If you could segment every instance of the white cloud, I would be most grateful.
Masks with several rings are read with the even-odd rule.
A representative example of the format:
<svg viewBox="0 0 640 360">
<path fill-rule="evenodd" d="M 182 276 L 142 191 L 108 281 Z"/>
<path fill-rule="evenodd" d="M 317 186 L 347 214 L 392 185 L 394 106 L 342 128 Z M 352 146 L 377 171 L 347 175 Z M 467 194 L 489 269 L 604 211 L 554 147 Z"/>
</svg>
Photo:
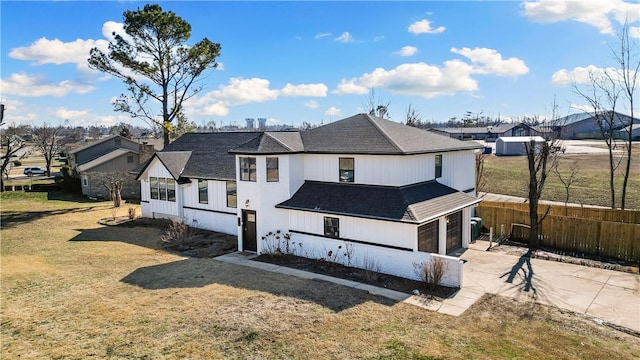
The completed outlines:
<svg viewBox="0 0 640 360">
<path fill-rule="evenodd" d="M 324 33 L 319 33 L 315 35 L 315 39 L 318 39 L 331 36 L 333 34 L 328 32 L 322 32 Z"/>
<path fill-rule="evenodd" d="M 415 34 L 421 34 L 426 33 L 431 34 L 435 34 L 444 32 L 446 28 L 444 26 L 440 26 L 437 28 L 433 29 L 429 20 L 423 19 L 424 20 L 417 21 L 411 24 L 408 28 L 408 32 Z"/>
<path fill-rule="evenodd" d="M 500 76 L 514 76 L 526 74 L 530 71 L 524 62 L 517 58 L 510 58 L 506 60 L 503 60 L 502 55 L 493 49 L 483 48 L 477 48 L 471 49 L 466 47 L 461 49 L 453 48 L 452 47 L 451 52 L 465 56 L 475 64 L 480 64 L 480 67 L 476 66 L 474 72 L 482 74 L 492 74 Z"/>
<path fill-rule="evenodd" d="M 285 87 L 281 91 L 281 95 L 286 96 L 296 96 L 319 97 L 326 97 L 328 89 L 326 85 L 321 83 L 315 84 L 306 84 L 294 85 L 287 83 Z"/>
<path fill-rule="evenodd" d="M 405 57 L 411 56 L 417 53 L 418 51 L 417 47 L 411 46 L 404 46 L 398 51 L 394 52 L 394 54 L 399 55 Z"/>
<path fill-rule="evenodd" d="M 70 93 L 84 94 L 94 90 L 93 86 L 85 84 L 81 84 L 66 80 L 58 83 L 46 83 L 42 77 L 34 75 L 30 75 L 25 73 L 13 73 L 9 78 L 0 80 L 0 88 L 3 94 L 15 95 L 29 97 L 39 97 L 44 96 L 63 97 Z"/>
<path fill-rule="evenodd" d="M 216 70 L 221 71 L 225 70 L 224 69 L 224 63 L 221 62 L 217 62 L 217 65 Z"/>
<path fill-rule="evenodd" d="M 205 115 L 216 116 L 223 117 L 228 115 L 229 111 L 228 107 L 225 106 L 223 102 L 218 102 L 216 103 L 207 105 L 203 107 L 201 112 L 198 114 Z"/>
<path fill-rule="evenodd" d="M 76 64 L 78 70 L 85 72 L 89 72 L 94 71 L 88 68 L 88 61 L 89 53 L 92 48 L 96 47 L 103 51 L 107 51 L 108 45 L 108 41 L 104 40 L 94 40 L 90 39 L 86 40 L 80 39 L 70 42 L 64 42 L 58 39 L 50 40 L 44 37 L 37 40 L 27 47 L 20 47 L 12 49 L 9 53 L 9 57 L 20 60 L 33 60 L 35 64 L 39 65 L 48 64 L 55 64 L 57 65 L 69 63 Z"/>
<path fill-rule="evenodd" d="M 640 39 L 640 27 L 629 27 L 629 36 L 632 38 Z"/>
<path fill-rule="evenodd" d="M 324 114 L 328 116 L 336 116 L 341 115 L 341 111 L 340 109 L 333 106 L 326 110 Z"/>
<path fill-rule="evenodd" d="M 585 112 L 592 113 L 594 112 L 594 110 L 593 106 L 588 105 L 584 104 L 573 104 L 573 102 L 570 106 L 571 109 L 577 110 L 581 112 Z"/>
<path fill-rule="evenodd" d="M 380 36 L 375 36 L 373 39 L 374 42 L 378 42 L 384 40 L 385 36 L 383 35 L 378 35 Z"/>
<path fill-rule="evenodd" d="M 533 21 L 538 22 L 549 22 L 548 23 L 571 20 L 587 24 L 599 29 L 600 33 L 611 34 L 615 33 L 611 19 L 612 16 L 619 24 L 625 23 L 626 19 L 630 23 L 640 20 L 640 3 L 625 2 L 621 0 L 542 0 L 538 1 L 527 1 L 522 4 L 524 8 L 524 15 Z"/>
<path fill-rule="evenodd" d="M 611 67 L 605 68 L 601 68 L 594 65 L 589 65 L 585 67 L 576 67 L 570 70 L 564 69 L 559 70 L 553 73 L 551 79 L 551 84 L 558 86 L 566 86 L 572 84 L 582 85 L 591 84 L 593 80 L 604 79 L 606 76 L 621 85 L 623 84 L 623 80 L 621 76 L 622 70 Z M 640 77 L 637 78 L 637 86 L 640 86 Z"/>
<path fill-rule="evenodd" d="M 344 32 L 339 36 L 334 39 L 334 40 L 339 42 L 346 43 L 353 42 L 354 40 L 352 36 L 349 32 Z"/>
<path fill-rule="evenodd" d="M 369 92 L 369 88 L 365 86 L 357 84 L 357 79 L 355 78 L 349 79 L 351 80 L 342 79 L 340 84 L 337 86 L 336 90 L 333 90 L 332 93 L 341 95 L 346 94 L 366 94 Z"/>
<path fill-rule="evenodd" d="M 366 94 L 370 88 L 383 88 L 392 93 L 421 96 L 425 98 L 432 98 L 445 95 L 452 95 L 460 91 L 475 91 L 479 88 L 476 80 L 471 75 L 478 74 L 505 76 L 515 76 L 527 73 L 528 69 L 522 60 L 514 58 L 503 60 L 501 54 L 491 49 L 477 48 L 472 50 L 467 48 L 459 50 L 452 48 L 453 53 L 458 53 L 470 59 L 471 63 L 456 59 L 447 61 L 441 66 L 427 64 L 423 62 L 402 64 L 390 70 L 378 68 L 357 78 L 347 79 L 342 79 L 340 84 L 332 92 L 336 94 Z"/>
<path fill-rule="evenodd" d="M 86 119 L 90 112 L 89 110 L 70 110 L 62 107 L 53 111 L 53 116 L 59 119 L 72 121 Z"/>
<path fill-rule="evenodd" d="M 319 105 L 317 101 L 313 100 L 307 101 L 309 102 L 304 103 L 304 106 L 310 109 L 314 109 L 318 108 Z"/>
<path fill-rule="evenodd" d="M 278 95 L 278 91 L 269 88 L 270 84 L 269 80 L 258 78 L 245 79 L 241 78 L 231 78 L 228 85 L 219 87 L 219 90 L 215 90 L 209 93 L 211 97 L 225 102 L 231 105 L 239 105 L 249 103 L 260 103 L 271 100 L 277 99 Z"/>
</svg>

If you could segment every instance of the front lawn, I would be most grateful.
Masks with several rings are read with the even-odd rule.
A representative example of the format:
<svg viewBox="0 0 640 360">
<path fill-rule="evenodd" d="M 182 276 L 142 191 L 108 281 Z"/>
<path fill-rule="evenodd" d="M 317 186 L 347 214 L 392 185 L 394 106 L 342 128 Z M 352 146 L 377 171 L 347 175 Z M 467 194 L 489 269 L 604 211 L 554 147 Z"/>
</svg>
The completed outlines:
<svg viewBox="0 0 640 360">
<path fill-rule="evenodd" d="M 487 295 L 460 317 L 448 316 L 325 282 L 301 279 L 220 262 L 213 259 L 188 258 L 162 250 L 160 237 L 164 230 L 151 226 L 102 226 L 97 221 L 114 215 L 109 202 L 76 203 L 68 199 L 48 200 L 46 195 L 12 195 L 3 192 L 0 197 L 2 227 L 0 231 L 1 281 L 1 358 L 147 358 L 329 359 L 411 359 L 524 358 L 528 359 L 621 358 L 640 358 L 640 339 L 627 335 L 553 308 Z M 126 205 L 120 215 L 127 214 Z"/>
</svg>

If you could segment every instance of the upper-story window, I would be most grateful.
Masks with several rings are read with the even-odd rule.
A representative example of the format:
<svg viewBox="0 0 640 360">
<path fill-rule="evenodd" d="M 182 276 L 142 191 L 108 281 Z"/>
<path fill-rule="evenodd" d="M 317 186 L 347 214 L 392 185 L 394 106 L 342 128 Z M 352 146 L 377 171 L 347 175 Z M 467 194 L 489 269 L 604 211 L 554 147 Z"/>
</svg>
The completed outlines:
<svg viewBox="0 0 640 360">
<path fill-rule="evenodd" d="M 267 182 L 278 182 L 279 180 L 279 162 L 277 157 L 266 157 Z"/>
<path fill-rule="evenodd" d="M 128 155 L 127 158 L 127 163 L 133 163 L 134 161 L 134 156 L 132 155 Z"/>
<path fill-rule="evenodd" d="M 437 154 L 436 156 L 435 154 L 435 178 L 441 178 L 442 176 L 442 156 L 441 154 Z"/>
<path fill-rule="evenodd" d="M 199 203 L 204 204 L 208 204 L 208 180 L 198 179 L 198 195 Z"/>
<path fill-rule="evenodd" d="M 256 157 L 240 157 L 240 181 L 256 181 Z"/>
<path fill-rule="evenodd" d="M 354 182 L 354 158 L 339 158 L 339 182 Z"/>
</svg>

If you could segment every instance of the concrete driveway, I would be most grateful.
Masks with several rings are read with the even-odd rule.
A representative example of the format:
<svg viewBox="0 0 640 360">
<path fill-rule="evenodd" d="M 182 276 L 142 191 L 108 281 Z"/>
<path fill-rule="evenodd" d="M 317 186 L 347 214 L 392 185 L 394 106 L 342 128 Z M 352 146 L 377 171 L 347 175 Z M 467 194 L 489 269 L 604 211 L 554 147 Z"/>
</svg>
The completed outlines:
<svg viewBox="0 0 640 360">
<path fill-rule="evenodd" d="M 460 257 L 467 261 L 464 266 L 463 287 L 458 295 L 471 299 L 489 293 L 510 297 L 524 301 L 531 301 L 572 311 L 594 317 L 640 332 L 640 275 L 544 260 L 533 259 L 500 253 L 485 251 L 489 242 L 477 241 Z"/>
</svg>

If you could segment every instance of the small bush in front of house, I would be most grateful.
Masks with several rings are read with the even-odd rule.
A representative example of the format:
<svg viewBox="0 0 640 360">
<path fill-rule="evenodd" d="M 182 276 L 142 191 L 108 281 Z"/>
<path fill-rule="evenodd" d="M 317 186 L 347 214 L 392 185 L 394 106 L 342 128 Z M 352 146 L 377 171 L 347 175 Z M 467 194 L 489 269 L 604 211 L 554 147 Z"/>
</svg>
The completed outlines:
<svg viewBox="0 0 640 360">
<path fill-rule="evenodd" d="M 432 256 L 429 262 L 413 263 L 414 271 L 415 273 L 425 285 L 427 290 L 432 290 L 436 288 L 442 279 L 446 270 L 446 265 L 441 258 Z"/>
<path fill-rule="evenodd" d="M 23 163 L 19 160 L 14 160 L 13 163 L 14 166 L 21 166 L 22 164 Z"/>
<path fill-rule="evenodd" d="M 297 255 L 298 248 L 296 247 L 296 243 L 291 240 L 290 234 L 282 232 L 279 229 L 274 232 L 270 232 L 260 238 L 263 242 L 261 254 L 270 255 Z M 299 246 L 303 246 L 300 243 Z"/>
<path fill-rule="evenodd" d="M 161 237 L 162 242 L 164 247 L 180 251 L 187 250 L 193 241 L 193 232 L 191 228 L 183 222 L 175 221 L 171 221 L 171 222 L 165 233 Z"/>
</svg>

